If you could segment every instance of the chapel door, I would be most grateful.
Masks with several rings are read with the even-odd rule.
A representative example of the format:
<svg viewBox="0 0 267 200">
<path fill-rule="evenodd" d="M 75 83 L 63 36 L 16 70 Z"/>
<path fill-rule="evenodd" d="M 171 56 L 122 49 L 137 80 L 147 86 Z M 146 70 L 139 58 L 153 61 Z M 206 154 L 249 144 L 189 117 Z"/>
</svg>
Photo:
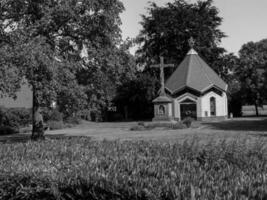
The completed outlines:
<svg viewBox="0 0 267 200">
<path fill-rule="evenodd" d="M 197 119 L 197 106 L 196 102 L 193 101 L 189 99 L 186 100 L 180 103 L 181 120 L 183 120 L 188 117 L 190 117 L 194 119 Z"/>
</svg>

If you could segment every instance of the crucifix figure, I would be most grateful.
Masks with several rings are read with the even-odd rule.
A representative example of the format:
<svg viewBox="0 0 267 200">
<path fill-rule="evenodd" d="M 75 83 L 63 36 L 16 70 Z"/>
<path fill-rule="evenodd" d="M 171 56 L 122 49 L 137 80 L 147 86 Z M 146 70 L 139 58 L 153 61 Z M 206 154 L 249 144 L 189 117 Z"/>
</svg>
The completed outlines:
<svg viewBox="0 0 267 200">
<path fill-rule="evenodd" d="M 195 41 L 193 37 L 189 37 L 191 38 L 188 40 L 189 45 L 191 49 L 194 48 L 195 44 Z"/>
<path fill-rule="evenodd" d="M 155 68 L 160 68 L 160 73 L 161 85 L 160 96 L 164 96 L 166 95 L 165 90 L 164 72 L 164 68 L 169 67 L 174 67 L 174 64 L 164 64 L 164 57 L 160 56 L 160 64 L 154 65 L 150 66 L 152 67 Z"/>
</svg>

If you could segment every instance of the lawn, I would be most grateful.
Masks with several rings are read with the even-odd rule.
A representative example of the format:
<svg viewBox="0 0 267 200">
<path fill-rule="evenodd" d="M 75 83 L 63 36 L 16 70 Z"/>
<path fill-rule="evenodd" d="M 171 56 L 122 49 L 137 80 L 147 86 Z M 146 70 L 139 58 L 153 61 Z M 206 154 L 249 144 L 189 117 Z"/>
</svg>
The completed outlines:
<svg viewBox="0 0 267 200">
<path fill-rule="evenodd" d="M 93 141 L 86 137 L 76 137 L 74 138 L 48 139 L 41 142 L 35 142 L 4 144 L 0 145 L 0 199 L 92 199 L 113 200 L 133 199 L 152 200 L 159 199 L 163 200 L 186 199 L 267 199 L 267 153 L 263 143 L 259 140 L 256 144 L 247 146 L 247 141 L 212 142 L 202 145 L 196 140 L 179 143 L 152 141 Z"/>
<path fill-rule="evenodd" d="M 196 137 L 204 143 L 211 140 L 224 140 L 247 139 L 253 141 L 260 138 L 262 140 L 267 139 L 267 118 L 238 118 L 236 119 L 218 122 L 206 123 L 200 123 L 194 124 L 195 128 L 172 130 L 168 130 L 160 128 L 144 131 L 130 131 L 131 127 L 136 126 L 138 122 L 101 123 L 85 122 L 73 128 L 46 132 L 46 136 L 52 138 L 58 137 L 79 136 L 89 137 L 93 140 L 99 141 L 106 140 L 144 140 L 148 141 L 150 140 L 174 142 L 181 142 L 185 140 L 189 140 Z M 30 138 L 30 134 L 22 134 L 13 136 L 0 137 L 0 141 L 24 141 Z"/>
<path fill-rule="evenodd" d="M 48 135 L 83 136 L 89 137 L 95 140 L 104 140 L 102 139 L 111 140 L 146 140 L 169 141 L 182 141 L 196 137 L 203 141 L 216 140 L 230 140 L 238 138 L 241 139 L 252 139 L 259 138 L 263 139 L 267 137 L 267 118 L 238 118 L 238 119 L 209 123 L 205 123 L 197 124 L 198 128 L 194 128 L 178 130 L 166 130 L 161 128 L 145 131 L 130 131 L 130 128 L 136 125 L 138 122 L 112 123 L 94 123 L 86 122 L 79 126 L 70 129 L 55 131 L 48 132 Z"/>
<path fill-rule="evenodd" d="M 92 123 L 86 122 L 74 128 L 64 130 L 47 132 L 46 140 L 38 142 L 28 141 L 30 134 L 25 134 L 0 138 L 4 142 L 0 146 L 0 199 L 84 199 L 121 200 L 125 199 L 148 200 L 156 199 L 163 200 L 186 199 L 267 199 L 267 151 L 266 146 L 267 124 L 265 118 L 245 118 L 221 122 L 203 123 L 194 128 L 179 130 L 170 130 L 158 129 L 146 131 L 129 131 L 137 122 L 123 123 Z"/>
</svg>

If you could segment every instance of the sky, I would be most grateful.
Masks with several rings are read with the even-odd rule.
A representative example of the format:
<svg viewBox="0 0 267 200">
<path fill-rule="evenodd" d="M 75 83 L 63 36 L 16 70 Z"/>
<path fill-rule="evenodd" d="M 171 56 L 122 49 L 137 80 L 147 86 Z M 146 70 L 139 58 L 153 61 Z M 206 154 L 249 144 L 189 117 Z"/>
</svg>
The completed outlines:
<svg viewBox="0 0 267 200">
<path fill-rule="evenodd" d="M 220 28 L 228 37 L 222 40 L 221 46 L 225 48 L 229 52 L 237 54 L 240 49 L 242 45 L 250 41 L 254 41 L 255 42 L 267 38 L 267 0 L 214 0 L 214 4 L 219 10 L 219 14 L 223 19 L 222 26 L 221 24 Z M 121 15 L 122 23 L 122 27 L 121 25 L 123 39 L 128 37 L 133 38 L 137 36 L 142 27 L 139 23 L 140 23 L 142 14 L 147 14 L 146 9 L 149 5 L 149 0 L 122 0 L 125 7 L 125 11 Z M 173 2 L 173 0 L 150 0 L 151 2 L 155 2 L 158 6 L 164 6 L 168 2 Z M 188 0 L 188 2 L 196 2 L 196 0 Z"/>
</svg>

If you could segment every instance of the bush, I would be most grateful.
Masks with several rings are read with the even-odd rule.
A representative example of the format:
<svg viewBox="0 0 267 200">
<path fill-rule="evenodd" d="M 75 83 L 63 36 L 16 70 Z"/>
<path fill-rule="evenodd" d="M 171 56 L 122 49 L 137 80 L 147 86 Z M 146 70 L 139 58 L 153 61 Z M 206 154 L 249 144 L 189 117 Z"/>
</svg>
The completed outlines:
<svg viewBox="0 0 267 200">
<path fill-rule="evenodd" d="M 84 199 L 120 200 L 125 199 L 161 200 L 188 199 L 267 199 L 267 152 L 264 143 L 258 142 L 249 144 L 245 141 L 232 141 L 228 143 L 223 141 L 216 144 L 212 141 L 204 146 L 195 140 L 175 143 L 135 141 L 114 141 L 110 142 L 106 141 L 98 142 L 85 138 L 75 138 L 71 139 L 46 140 L 42 142 L 30 142 L 23 144 L 0 144 L 0 199 Z"/>
<path fill-rule="evenodd" d="M 50 130 L 59 130 L 65 128 L 64 125 L 63 121 L 49 121 L 47 122 L 47 126 L 48 126 Z"/>
<path fill-rule="evenodd" d="M 145 124 L 145 127 L 152 129 L 154 128 L 158 128 L 162 127 L 160 128 L 173 129 L 183 129 L 186 127 L 180 122 L 173 123 L 167 122 L 151 122 L 153 123 Z"/>
<path fill-rule="evenodd" d="M 56 109 L 47 108 L 44 107 L 41 109 L 41 113 L 45 122 L 52 121 L 63 121 L 63 114 Z"/>
<path fill-rule="evenodd" d="M 63 114 L 61 113 L 57 110 L 52 110 L 51 114 L 50 115 L 50 119 L 48 120 L 55 121 L 59 121 L 57 122 L 63 121 Z"/>
<path fill-rule="evenodd" d="M 192 124 L 193 120 L 194 121 L 191 117 L 188 117 L 183 120 L 183 124 L 185 124 L 187 128 L 190 128 Z"/>
<path fill-rule="evenodd" d="M 179 129 L 185 129 L 186 128 L 184 124 L 180 122 L 173 124 L 172 129 L 176 130 Z"/>
<path fill-rule="evenodd" d="M 31 122 L 32 118 L 31 117 L 31 111 L 30 109 L 22 108 L 9 108 L 11 109 L 3 108 L 4 107 L 0 108 L 0 125 L 5 126 L 17 128 L 22 127 L 28 126 Z"/>
<path fill-rule="evenodd" d="M 95 122 L 99 122 L 103 121 L 102 118 L 101 112 L 97 110 L 91 110 L 90 115 L 90 117 L 91 121 Z"/>
<path fill-rule="evenodd" d="M 7 112 L 12 113 L 13 116 L 16 116 L 17 122 L 18 123 L 20 127 L 25 127 L 31 124 L 32 122 L 32 116 L 31 109 L 21 108 L 12 108 Z"/>
<path fill-rule="evenodd" d="M 0 136 L 6 135 L 10 135 L 14 134 L 19 133 L 18 129 L 14 128 L 15 127 L 5 126 L 0 126 Z"/>
<path fill-rule="evenodd" d="M 80 116 L 80 118 L 84 120 L 89 121 L 91 120 L 91 111 L 87 109 L 85 109 L 83 110 L 78 112 L 78 116 Z"/>
<path fill-rule="evenodd" d="M 129 129 L 132 131 L 143 131 L 147 130 L 147 128 L 143 126 L 139 125 L 135 126 L 134 126 Z"/>
<path fill-rule="evenodd" d="M 138 125 L 141 126 L 145 126 L 145 122 L 138 122 Z"/>
<path fill-rule="evenodd" d="M 75 125 L 81 124 L 81 118 L 76 116 L 77 117 L 68 117 L 64 122 L 68 124 Z"/>
<path fill-rule="evenodd" d="M 157 128 L 174 129 L 174 130 L 179 129 L 184 129 L 186 128 L 184 124 L 180 122 L 173 123 L 169 122 L 152 122 L 148 123 L 142 122 L 138 122 L 138 125 L 136 126 L 131 127 L 130 130 L 133 131 L 140 131 L 151 130 Z"/>
</svg>

